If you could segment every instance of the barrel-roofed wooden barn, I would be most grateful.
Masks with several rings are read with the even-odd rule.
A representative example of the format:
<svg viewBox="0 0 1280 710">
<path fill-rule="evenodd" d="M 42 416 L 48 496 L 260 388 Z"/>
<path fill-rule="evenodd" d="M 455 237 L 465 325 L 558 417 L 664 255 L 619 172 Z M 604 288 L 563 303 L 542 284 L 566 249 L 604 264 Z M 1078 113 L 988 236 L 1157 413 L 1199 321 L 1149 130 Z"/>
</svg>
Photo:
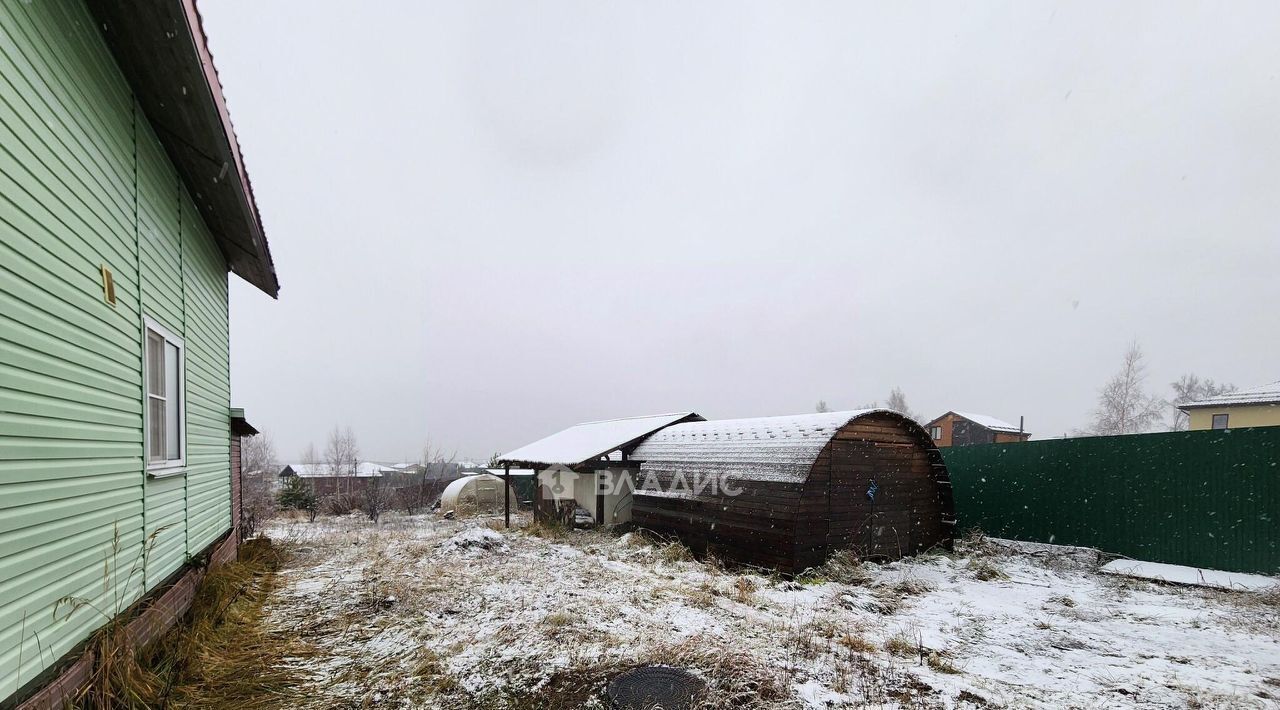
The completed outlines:
<svg viewBox="0 0 1280 710">
<path fill-rule="evenodd" d="M 642 442 L 633 452 L 630 459 L 638 464 L 632 519 L 640 526 L 676 534 L 695 550 L 710 549 L 727 558 L 793 573 L 821 564 L 830 553 L 846 548 L 866 558 L 896 559 L 938 546 L 949 547 L 954 539 L 955 520 L 951 486 L 942 458 L 925 430 L 911 419 L 888 410 L 856 411 L 684 423 L 661 429 Z"/>
</svg>

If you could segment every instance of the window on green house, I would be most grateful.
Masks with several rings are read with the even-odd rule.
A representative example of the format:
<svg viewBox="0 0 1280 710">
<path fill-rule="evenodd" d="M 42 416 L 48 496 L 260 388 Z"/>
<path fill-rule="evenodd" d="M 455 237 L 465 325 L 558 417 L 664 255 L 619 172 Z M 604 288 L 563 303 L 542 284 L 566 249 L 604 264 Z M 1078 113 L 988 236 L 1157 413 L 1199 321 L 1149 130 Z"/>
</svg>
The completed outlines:
<svg viewBox="0 0 1280 710">
<path fill-rule="evenodd" d="M 145 358 L 146 400 L 145 427 L 148 467 L 154 469 L 179 467 L 185 463 L 185 420 L 184 416 L 185 394 L 183 351 L 184 345 L 182 340 L 148 318 L 146 325 Z"/>
</svg>

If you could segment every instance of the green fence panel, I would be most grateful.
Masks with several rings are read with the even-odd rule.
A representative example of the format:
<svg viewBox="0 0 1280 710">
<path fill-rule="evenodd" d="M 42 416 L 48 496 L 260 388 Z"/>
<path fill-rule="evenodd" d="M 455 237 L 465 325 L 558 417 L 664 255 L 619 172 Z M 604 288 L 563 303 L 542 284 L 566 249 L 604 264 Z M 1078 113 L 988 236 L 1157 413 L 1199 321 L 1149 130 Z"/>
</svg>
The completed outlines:
<svg viewBox="0 0 1280 710">
<path fill-rule="evenodd" d="M 1087 546 L 1143 560 L 1243 572 L 1280 574 L 1280 426 L 1085 438 L 947 448 L 941 449 L 952 480 L 960 530 L 976 527 L 993 536 L 1027 541 Z"/>
</svg>

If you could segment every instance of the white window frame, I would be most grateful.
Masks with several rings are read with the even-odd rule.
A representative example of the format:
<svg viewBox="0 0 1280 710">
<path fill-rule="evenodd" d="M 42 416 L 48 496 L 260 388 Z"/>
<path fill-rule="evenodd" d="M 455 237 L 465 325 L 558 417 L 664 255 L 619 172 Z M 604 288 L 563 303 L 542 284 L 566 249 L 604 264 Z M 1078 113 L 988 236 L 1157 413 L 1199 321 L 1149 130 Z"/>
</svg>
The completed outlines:
<svg viewBox="0 0 1280 710">
<path fill-rule="evenodd" d="M 143 316 L 143 378 L 142 382 L 143 406 L 143 456 L 147 473 L 154 478 L 179 475 L 185 473 L 187 447 L 186 416 L 185 406 L 187 397 L 185 370 L 185 341 L 174 333 L 150 317 Z M 150 359 L 147 352 L 149 331 L 159 335 L 166 343 L 176 346 L 178 353 L 177 361 L 178 365 L 177 381 L 178 385 L 178 440 L 179 454 L 178 458 L 152 462 L 150 450 L 150 404 L 151 394 L 149 389 L 150 379 Z"/>
<path fill-rule="evenodd" d="M 942 427 L 939 425 L 935 425 L 931 427 L 930 435 L 935 441 L 942 438 Z"/>
</svg>

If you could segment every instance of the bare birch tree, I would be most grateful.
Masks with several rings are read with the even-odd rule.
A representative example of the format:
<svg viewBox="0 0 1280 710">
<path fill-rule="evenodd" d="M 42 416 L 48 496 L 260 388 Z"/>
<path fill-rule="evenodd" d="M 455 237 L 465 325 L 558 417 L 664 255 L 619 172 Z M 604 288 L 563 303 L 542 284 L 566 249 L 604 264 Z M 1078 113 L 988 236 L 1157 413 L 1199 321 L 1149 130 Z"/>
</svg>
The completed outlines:
<svg viewBox="0 0 1280 710">
<path fill-rule="evenodd" d="M 905 393 L 899 388 L 895 386 L 891 392 L 886 403 L 886 408 L 901 413 L 914 420 L 918 418 L 916 414 L 912 412 L 906 400 Z"/>
<path fill-rule="evenodd" d="M 363 492 L 363 506 L 366 513 L 372 522 L 376 524 L 379 520 L 382 513 L 390 509 L 395 501 L 397 492 L 394 483 L 393 477 L 389 475 L 371 477 Z"/>
<path fill-rule="evenodd" d="M 254 436 L 241 438 L 241 461 L 242 465 L 241 484 L 241 524 L 245 537 L 251 537 L 259 527 L 275 513 L 275 500 L 272 487 L 280 468 L 273 442 L 267 433 L 261 432 Z"/>
<path fill-rule="evenodd" d="M 345 491 L 338 491 L 344 493 L 351 493 L 353 488 L 351 480 L 357 473 L 359 452 L 357 439 L 352 429 L 349 425 L 344 428 L 335 426 L 329 435 L 324 455 L 324 462 L 330 475 L 336 477 L 341 481 L 345 481 Z"/>
<path fill-rule="evenodd" d="M 1183 431 L 1189 429 L 1189 417 L 1186 412 L 1176 408 L 1180 405 L 1235 391 L 1236 387 L 1229 383 L 1216 383 L 1211 379 L 1202 380 L 1193 373 L 1184 375 L 1171 384 L 1174 394 L 1167 404 L 1173 408 L 1169 431 Z"/>
<path fill-rule="evenodd" d="M 1161 418 L 1164 402 L 1159 398 L 1148 394 L 1145 389 L 1146 369 L 1143 351 L 1136 341 L 1131 343 L 1125 354 L 1122 368 L 1100 389 L 1097 409 L 1094 413 L 1094 419 L 1088 433 L 1096 435 L 1116 435 L 1149 432 Z"/>
<path fill-rule="evenodd" d="M 831 411 L 826 401 L 819 399 L 815 407 L 815 411 L 818 413 L 826 413 Z"/>
<path fill-rule="evenodd" d="M 413 514 L 414 509 L 424 509 L 431 505 L 442 489 L 449 468 L 456 457 L 456 452 L 445 453 L 443 447 L 434 445 L 429 438 L 424 445 L 419 460 L 412 473 L 401 487 L 400 493 L 401 503 L 408 514 Z"/>
</svg>

